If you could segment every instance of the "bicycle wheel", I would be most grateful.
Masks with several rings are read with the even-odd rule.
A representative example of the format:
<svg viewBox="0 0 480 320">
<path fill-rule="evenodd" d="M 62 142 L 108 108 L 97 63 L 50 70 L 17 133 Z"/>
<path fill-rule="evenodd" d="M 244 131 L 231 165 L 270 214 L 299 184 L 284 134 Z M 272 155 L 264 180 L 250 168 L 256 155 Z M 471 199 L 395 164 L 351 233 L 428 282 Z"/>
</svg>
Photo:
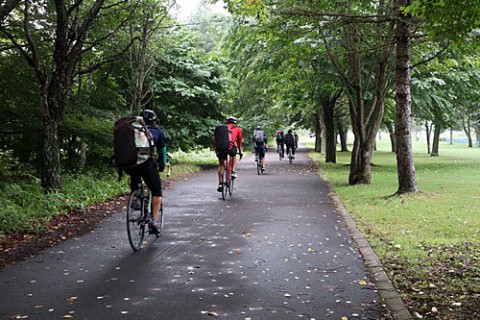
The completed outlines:
<svg viewBox="0 0 480 320">
<path fill-rule="evenodd" d="M 288 154 L 289 164 L 292 165 L 293 161 L 293 156 L 291 150 L 290 151 Z"/>
<path fill-rule="evenodd" d="M 234 180 L 231 176 L 231 174 L 229 174 L 228 178 L 227 182 L 228 180 L 228 192 L 230 196 L 231 197 L 233 193 L 234 184 L 235 178 Z"/>
<path fill-rule="evenodd" d="M 261 167 L 261 162 L 259 159 L 257 162 L 257 174 L 260 175 L 262 170 L 261 171 L 262 165 Z"/>
<path fill-rule="evenodd" d="M 134 251 L 137 251 L 141 249 L 142 244 L 145 233 L 145 205 L 138 200 L 142 198 L 142 196 L 138 190 L 131 193 L 128 199 L 127 206 L 127 212 L 126 217 L 128 238 L 131 246 Z"/>
<path fill-rule="evenodd" d="M 279 156 L 279 159 L 281 162 L 282 158 L 282 152 L 280 147 L 277 151 Z"/>
<path fill-rule="evenodd" d="M 226 179 L 230 177 L 229 176 L 227 173 L 227 171 L 231 170 L 227 167 L 229 166 L 225 166 L 223 173 L 222 180 L 222 197 L 224 201 L 226 199 L 228 186 L 227 182 L 228 180 Z"/>
</svg>

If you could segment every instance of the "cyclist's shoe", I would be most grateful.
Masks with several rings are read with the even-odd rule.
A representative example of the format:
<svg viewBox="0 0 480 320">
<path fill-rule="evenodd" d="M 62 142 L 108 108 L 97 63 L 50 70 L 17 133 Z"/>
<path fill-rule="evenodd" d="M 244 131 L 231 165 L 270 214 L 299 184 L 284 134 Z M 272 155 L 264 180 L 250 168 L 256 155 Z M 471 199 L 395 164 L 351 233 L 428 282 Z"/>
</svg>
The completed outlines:
<svg viewBox="0 0 480 320">
<path fill-rule="evenodd" d="M 222 184 L 219 184 L 217 188 L 217 190 L 218 192 L 222 192 L 223 187 Z"/>
<path fill-rule="evenodd" d="M 264 167 L 263 166 L 261 170 L 263 171 L 261 172 L 266 172 L 266 168 Z"/>
<path fill-rule="evenodd" d="M 233 177 L 234 179 L 238 177 L 236 172 L 234 171 L 232 171 L 231 175 L 232 179 Z"/>
<path fill-rule="evenodd" d="M 141 208 L 141 204 L 139 199 L 136 199 L 132 201 L 130 207 L 135 210 L 140 210 Z"/>
<path fill-rule="evenodd" d="M 158 235 L 159 234 L 160 234 L 159 228 L 159 224 L 158 221 L 152 220 L 148 223 L 149 231 L 149 233 Z"/>
</svg>

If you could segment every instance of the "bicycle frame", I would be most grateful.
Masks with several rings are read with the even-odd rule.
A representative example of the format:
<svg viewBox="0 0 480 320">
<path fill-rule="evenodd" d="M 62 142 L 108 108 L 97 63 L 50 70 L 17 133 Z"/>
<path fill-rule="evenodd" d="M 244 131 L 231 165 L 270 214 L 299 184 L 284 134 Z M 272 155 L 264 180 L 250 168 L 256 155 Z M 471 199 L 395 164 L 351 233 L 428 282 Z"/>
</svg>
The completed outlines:
<svg viewBox="0 0 480 320">
<path fill-rule="evenodd" d="M 227 194 L 231 196 L 233 192 L 233 180 L 231 176 L 233 165 L 233 159 L 234 158 L 229 155 L 227 155 L 227 159 L 225 162 L 223 174 L 222 185 L 222 197 L 225 201 Z"/>
</svg>

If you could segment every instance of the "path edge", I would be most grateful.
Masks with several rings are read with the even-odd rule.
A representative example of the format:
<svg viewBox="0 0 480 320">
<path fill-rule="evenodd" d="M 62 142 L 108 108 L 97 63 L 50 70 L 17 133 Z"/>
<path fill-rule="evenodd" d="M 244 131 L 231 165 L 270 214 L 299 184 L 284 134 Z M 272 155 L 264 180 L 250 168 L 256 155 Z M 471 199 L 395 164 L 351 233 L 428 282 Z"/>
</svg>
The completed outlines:
<svg viewBox="0 0 480 320">
<path fill-rule="evenodd" d="M 356 224 L 346 209 L 329 181 L 323 171 L 317 164 L 317 166 L 321 180 L 326 184 L 329 191 L 328 195 L 341 217 L 363 258 L 365 265 L 369 271 L 374 284 L 385 304 L 395 320 L 412 320 L 413 318 L 409 311 L 405 306 L 403 301 L 389 279 L 385 271 L 384 270 L 380 260 L 367 240 L 358 228 Z"/>
</svg>

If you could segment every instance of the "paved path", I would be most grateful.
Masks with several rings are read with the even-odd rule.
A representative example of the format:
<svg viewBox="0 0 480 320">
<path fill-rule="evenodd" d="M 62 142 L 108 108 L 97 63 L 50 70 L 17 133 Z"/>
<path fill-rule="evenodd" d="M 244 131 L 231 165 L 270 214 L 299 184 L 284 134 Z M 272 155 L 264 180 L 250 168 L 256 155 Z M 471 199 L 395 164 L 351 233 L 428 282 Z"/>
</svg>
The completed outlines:
<svg viewBox="0 0 480 320">
<path fill-rule="evenodd" d="M 301 149 L 293 165 L 284 160 L 280 162 L 272 151 L 268 153 L 267 175 L 258 176 L 252 156 L 240 162 L 235 193 L 231 199 L 223 201 L 216 189 L 216 171 L 209 170 L 175 183 L 166 193 L 165 205 L 166 211 L 165 231 L 162 237 L 149 243 L 145 249 L 134 254 L 129 246 L 122 213 L 116 214 L 92 233 L 63 243 L 39 256 L 0 270 L 0 315 L 7 319 L 15 317 L 29 319 L 186 319 L 346 319 L 383 319 L 383 311 L 378 303 L 380 297 L 374 289 L 360 255 L 328 196 L 328 188 L 321 180 L 306 155 L 306 150 Z"/>
</svg>

